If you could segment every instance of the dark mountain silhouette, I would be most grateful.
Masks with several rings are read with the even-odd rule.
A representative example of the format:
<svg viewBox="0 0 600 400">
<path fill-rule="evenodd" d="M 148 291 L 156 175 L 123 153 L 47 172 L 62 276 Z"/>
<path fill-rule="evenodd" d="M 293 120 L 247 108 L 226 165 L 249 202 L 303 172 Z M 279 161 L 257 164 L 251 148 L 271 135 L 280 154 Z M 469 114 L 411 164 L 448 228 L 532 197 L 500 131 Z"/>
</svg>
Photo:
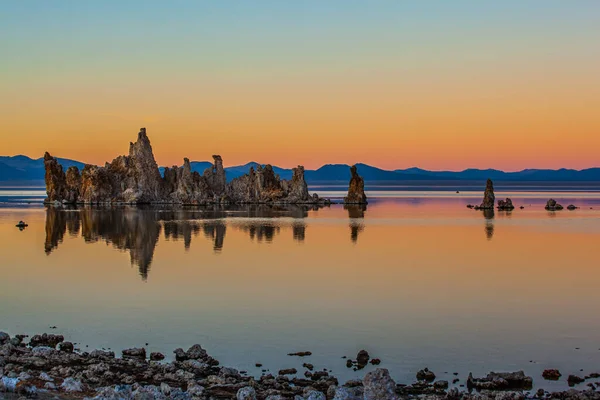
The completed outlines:
<svg viewBox="0 0 600 400">
<path fill-rule="evenodd" d="M 369 183 L 377 182 L 430 181 L 484 181 L 489 178 L 495 181 L 520 182 L 600 182 L 600 168 L 591 168 L 582 170 L 566 169 L 551 170 L 547 169 L 527 169 L 516 172 L 508 172 L 492 169 L 468 169 L 461 171 L 430 171 L 418 168 L 399 169 L 394 171 L 386 170 L 365 164 L 357 164 L 359 174 Z M 16 156 L 0 156 L 0 183 L 14 183 L 19 182 L 43 185 L 45 172 L 43 158 L 34 159 L 21 155 Z M 346 164 L 327 164 L 317 169 L 305 171 L 305 179 L 309 184 L 321 183 L 348 182 L 350 178 L 350 166 Z M 243 165 L 224 168 L 228 181 L 247 173 L 251 167 L 255 168 L 260 164 L 254 161 Z M 207 161 L 191 161 L 192 171 L 196 171 L 201 174 L 213 164 Z M 85 164 L 74 160 L 58 158 L 65 171 L 70 166 L 76 166 L 81 170 Z M 274 171 L 283 179 L 291 179 L 292 170 L 273 166 Z M 162 175 L 164 170 L 162 166 L 160 170 Z"/>
<path fill-rule="evenodd" d="M 44 182 L 45 169 L 43 157 L 35 159 L 22 155 L 18 155 L 16 156 L 0 156 L 0 182 Z M 57 159 L 65 171 L 71 166 L 76 166 L 81 170 L 85 164 L 74 160 L 59 158 Z"/>
</svg>

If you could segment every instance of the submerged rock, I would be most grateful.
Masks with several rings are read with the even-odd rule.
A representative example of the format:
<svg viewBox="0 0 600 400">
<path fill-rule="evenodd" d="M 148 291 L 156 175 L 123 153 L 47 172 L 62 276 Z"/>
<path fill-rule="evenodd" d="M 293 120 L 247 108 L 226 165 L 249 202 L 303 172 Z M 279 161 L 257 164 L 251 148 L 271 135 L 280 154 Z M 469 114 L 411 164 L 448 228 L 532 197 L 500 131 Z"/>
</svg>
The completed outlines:
<svg viewBox="0 0 600 400">
<path fill-rule="evenodd" d="M 354 165 L 350 168 L 351 174 L 351 178 L 349 184 L 348 193 L 344 200 L 344 204 L 367 204 L 367 199 L 366 195 L 364 191 L 364 182 L 363 178 L 358 175 L 356 165 Z"/>
<path fill-rule="evenodd" d="M 567 209 L 572 211 L 573 210 L 574 210 L 580 207 L 578 207 L 572 204 L 571 204 L 567 206 Z"/>
</svg>

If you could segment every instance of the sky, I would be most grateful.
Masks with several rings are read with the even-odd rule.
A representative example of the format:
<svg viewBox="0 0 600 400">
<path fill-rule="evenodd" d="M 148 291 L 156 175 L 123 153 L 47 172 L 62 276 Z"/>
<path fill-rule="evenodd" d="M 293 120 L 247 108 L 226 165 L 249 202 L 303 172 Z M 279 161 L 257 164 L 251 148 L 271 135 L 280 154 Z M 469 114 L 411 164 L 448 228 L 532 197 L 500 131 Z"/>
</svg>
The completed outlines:
<svg viewBox="0 0 600 400">
<path fill-rule="evenodd" d="M 0 155 L 24 154 L 37 159 L 45 152 L 98 165 L 128 151 L 128 143 L 135 140 L 140 127 L 146 127 L 159 165 L 181 165 L 183 157 L 209 161 L 212 154 L 220 154 L 228 166 L 254 161 L 288 167 L 300 164 L 313 169 L 327 163 L 365 163 L 388 169 L 418 167 L 437 170 L 459 170 L 467 168 L 496 168 L 510 171 L 528 168 L 586 168 L 600 165 L 600 1 L 588 0 L 420 1 L 355 1 L 351 0 L 259 1 L 67 1 L 24 0 L 0 2 Z"/>
</svg>

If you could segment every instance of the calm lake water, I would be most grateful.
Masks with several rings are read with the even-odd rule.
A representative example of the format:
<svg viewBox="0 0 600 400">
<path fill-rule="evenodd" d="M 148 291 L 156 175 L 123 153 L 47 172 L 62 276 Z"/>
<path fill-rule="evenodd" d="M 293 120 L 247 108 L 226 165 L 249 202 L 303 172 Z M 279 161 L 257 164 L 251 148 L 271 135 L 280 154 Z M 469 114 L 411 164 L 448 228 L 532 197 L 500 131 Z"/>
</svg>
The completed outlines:
<svg viewBox="0 0 600 400">
<path fill-rule="evenodd" d="M 355 372 L 345 367 L 344 355 L 353 358 L 360 349 L 367 349 L 401 383 L 411 383 L 418 369 L 429 366 L 440 379 L 452 380 L 457 371 L 462 384 L 469 372 L 479 376 L 491 371 L 523 370 L 534 377 L 534 386 L 552 389 L 566 388 L 566 375 L 600 372 L 600 277 L 598 249 L 600 242 L 600 193 L 580 191 L 542 192 L 497 192 L 497 198 L 509 196 L 520 209 L 489 214 L 465 208 L 466 203 L 480 203 L 482 192 L 380 190 L 371 191 L 372 201 L 365 209 L 335 205 L 317 210 L 300 207 L 168 208 L 43 208 L 43 193 L 35 189 L 0 190 L 0 330 L 12 333 L 56 332 L 80 343 L 79 347 L 120 349 L 147 344 L 148 349 L 172 356 L 173 349 L 199 343 L 223 364 L 260 375 L 256 362 L 273 371 L 296 366 L 300 372 L 303 361 L 313 363 L 317 369 L 330 368 L 342 381 L 363 376 L 371 367 Z M 574 211 L 546 212 L 543 206 L 549 197 L 582 207 Z M 542 381 L 541 372 L 546 368 L 560 368 L 564 378 L 558 382 Z M 311 351 L 313 356 L 302 359 L 286 356 L 293 351 Z M 30 226 L 20 232 L 14 223 L 24 219 Z M 329 188 L 324 195 L 341 196 L 341 192 Z"/>
</svg>

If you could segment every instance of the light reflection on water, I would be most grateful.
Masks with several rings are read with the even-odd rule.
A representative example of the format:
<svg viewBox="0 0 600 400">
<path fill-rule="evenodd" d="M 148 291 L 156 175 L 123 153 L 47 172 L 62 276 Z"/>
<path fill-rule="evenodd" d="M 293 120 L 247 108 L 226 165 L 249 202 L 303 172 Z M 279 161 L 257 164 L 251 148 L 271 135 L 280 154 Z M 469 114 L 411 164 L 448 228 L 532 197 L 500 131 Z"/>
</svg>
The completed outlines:
<svg viewBox="0 0 600 400">
<path fill-rule="evenodd" d="M 243 207 L 172 208 L 130 207 L 60 209 L 52 208 L 0 208 L 0 329 L 13 333 L 46 331 L 52 325 L 73 340 L 94 347 L 122 348 L 150 343 L 149 350 L 169 352 L 199 342 L 224 364 L 259 373 L 254 364 L 259 361 L 272 371 L 286 367 L 300 368 L 303 361 L 285 356 L 289 351 L 313 351 L 309 361 L 319 368 L 331 368 L 343 380 L 364 375 L 347 369 L 341 355 L 353 356 L 363 347 L 379 358 L 399 382 L 411 382 L 417 370 L 426 366 L 450 381 L 455 370 L 463 381 L 469 371 L 477 375 L 491 371 L 523 369 L 534 377 L 534 383 L 550 388 L 565 387 L 565 382 L 543 382 L 540 376 L 544 368 L 560 368 L 563 375 L 591 373 L 600 363 L 597 310 L 600 299 L 596 251 L 600 233 L 600 196 L 557 197 L 565 206 L 570 201 L 582 207 L 576 211 L 547 212 L 542 208 L 549 194 L 519 194 L 512 200 L 527 207 L 509 212 L 484 212 L 466 209 L 469 197 L 425 196 L 413 198 L 375 199 L 366 208 L 335 206 L 324 208 L 251 206 Z M 20 233 L 13 223 L 22 219 L 31 225 Z"/>
</svg>

